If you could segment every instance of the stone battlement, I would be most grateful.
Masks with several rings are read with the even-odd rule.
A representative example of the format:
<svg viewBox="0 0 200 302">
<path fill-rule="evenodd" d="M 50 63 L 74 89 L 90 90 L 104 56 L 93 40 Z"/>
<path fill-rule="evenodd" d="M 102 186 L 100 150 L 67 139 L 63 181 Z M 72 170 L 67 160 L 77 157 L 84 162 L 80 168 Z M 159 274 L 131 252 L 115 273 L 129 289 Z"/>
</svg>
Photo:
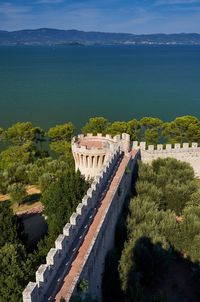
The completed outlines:
<svg viewBox="0 0 200 302">
<path fill-rule="evenodd" d="M 141 153 L 141 160 L 145 163 L 150 163 L 154 160 L 158 159 L 159 158 L 165 158 L 169 157 L 174 158 L 178 160 L 183 161 L 188 163 L 192 166 L 194 170 L 195 176 L 199 178 L 200 176 L 200 146 L 198 146 L 198 143 L 194 143 L 190 144 L 188 143 L 178 144 L 178 143 L 173 145 L 171 144 L 167 144 L 165 145 L 159 144 L 156 146 L 152 145 L 146 146 L 146 142 L 142 142 L 138 143 L 137 141 L 133 142 L 133 148 L 136 149 L 140 149 Z"/>
<path fill-rule="evenodd" d="M 62 234 L 59 235 L 55 242 L 55 246 L 51 248 L 47 255 L 45 264 L 40 265 L 36 273 L 36 281 L 28 284 L 23 293 L 23 302 L 33 302 L 60 301 L 61 297 L 64 297 L 65 301 L 69 301 L 70 297 L 76 292 L 78 281 L 86 279 L 89 283 L 89 291 L 92 297 L 98 297 L 101 301 L 101 279 L 104 266 L 103 266 L 106 254 L 113 244 L 115 227 L 117 221 L 127 194 L 130 190 L 132 174 L 134 170 L 137 160 L 141 158 L 143 162 L 150 163 L 153 159 L 172 157 L 189 163 L 194 169 L 196 177 L 200 177 L 200 148 L 197 143 L 187 144 L 189 143 L 170 145 L 172 144 L 152 146 L 152 145 L 146 146 L 145 142 L 133 142 L 131 151 L 130 136 L 127 134 L 118 135 L 112 138 L 110 135 L 103 136 L 100 134 L 96 135 L 88 134 L 86 136 L 82 135 L 73 138 L 72 143 L 72 150 L 75 160 L 76 166 L 76 170 L 80 170 L 83 175 L 94 179 L 86 194 L 78 205 L 75 212 L 71 216 L 69 222 L 64 226 Z M 61 290 L 59 280 L 65 280 L 63 287 Z M 71 272 L 71 276 L 64 277 Z"/>
<path fill-rule="evenodd" d="M 191 145 L 188 143 L 178 144 L 180 143 L 170 144 L 164 144 L 166 145 L 160 144 L 155 145 L 157 146 L 151 145 L 146 146 L 146 142 L 142 142 L 134 141 L 132 146 L 133 146 L 134 149 L 138 149 L 147 151 L 151 152 L 156 151 L 160 152 L 161 151 L 179 152 L 194 151 L 200 151 L 200 146 L 198 146 L 198 143 L 192 143 Z"/>
<path fill-rule="evenodd" d="M 90 133 L 86 135 L 79 135 L 72 139 L 72 150 L 75 161 L 75 166 L 76 170 L 80 170 L 81 174 L 82 174 L 87 178 L 92 178 L 96 176 L 99 172 L 110 154 L 119 150 L 127 154 L 130 150 L 130 135 L 127 134 L 117 135 L 113 137 L 108 134 L 104 136 L 101 134 L 94 135 Z"/>
<path fill-rule="evenodd" d="M 84 223 L 88 215 L 92 209 L 94 209 L 102 193 L 102 188 L 106 183 L 112 172 L 116 164 L 120 157 L 120 151 L 116 151 L 108 157 L 101 170 L 101 173 L 95 178 L 87 192 L 87 193 L 77 207 L 75 212 L 70 216 L 70 222 L 65 225 L 63 229 L 63 233 L 59 235 L 55 242 L 55 247 L 50 249 L 47 255 L 46 260 L 46 264 L 41 264 L 36 273 L 36 282 L 29 282 L 23 293 L 23 302 L 38 302 L 47 301 L 48 297 L 48 290 L 50 287 L 64 260 L 69 257 L 68 264 L 70 267 L 70 260 L 74 253 L 73 248 L 74 248 L 73 244 L 77 237 L 80 231 L 81 227 Z M 80 242 L 76 243 L 76 250 L 82 242 L 80 239 Z M 67 269 L 66 264 L 64 269 Z M 85 232 L 88 230 L 85 228 Z M 87 224 L 89 228 L 89 224 L 87 223 Z"/>
<path fill-rule="evenodd" d="M 136 163 L 140 153 L 136 151 L 123 156 L 106 193 L 102 199 L 100 206 L 86 235 L 82 244 L 78 250 L 76 257 L 71 265 L 71 269 L 64 279 L 63 285 L 55 297 L 55 301 L 59 302 L 63 296 L 66 302 L 70 301 L 72 295 L 80 294 L 78 285 L 82 280 L 86 280 L 88 283 L 88 291 L 93 298 L 101 302 L 101 289 L 102 277 L 104 269 L 104 263 L 107 252 L 112 248 L 114 241 L 115 228 L 127 194 L 129 192 L 132 181 L 132 175 Z"/>
</svg>

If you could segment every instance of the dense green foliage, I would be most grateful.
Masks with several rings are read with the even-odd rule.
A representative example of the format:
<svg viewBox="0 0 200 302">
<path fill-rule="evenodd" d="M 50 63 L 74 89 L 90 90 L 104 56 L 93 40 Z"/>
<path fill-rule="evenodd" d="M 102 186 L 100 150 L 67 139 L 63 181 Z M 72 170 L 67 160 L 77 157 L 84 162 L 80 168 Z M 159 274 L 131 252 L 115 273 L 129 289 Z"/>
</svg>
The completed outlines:
<svg viewBox="0 0 200 302">
<path fill-rule="evenodd" d="M 71 170 L 59 178 L 57 182 L 52 184 L 50 187 L 43 195 L 42 201 L 44 205 L 45 209 L 44 213 L 48 218 L 47 220 L 49 233 L 54 237 L 58 235 L 61 231 L 63 227 L 68 220 L 85 193 L 88 188 L 88 185 L 82 177 L 81 178 L 80 172 L 75 173 L 75 172 Z"/>
<path fill-rule="evenodd" d="M 71 151 L 70 141 L 74 133 L 74 126 L 70 123 L 62 125 L 49 129 L 48 134 L 50 141 L 50 147 L 54 152 L 54 158 L 50 157 L 47 151 L 42 150 L 42 143 L 45 139 L 43 130 L 38 127 L 34 127 L 31 123 L 17 123 L 6 130 L 0 129 L 0 139 L 4 142 L 6 147 L 0 154 L 0 193 L 9 193 L 10 202 L 20 204 L 26 201 L 26 185 L 31 184 L 38 185 L 41 190 L 42 196 L 41 200 L 45 208 L 44 214 L 47 216 L 48 233 L 39 241 L 38 245 L 30 250 L 26 240 L 20 218 L 13 214 L 9 204 L 0 202 L 0 230 L 1 234 L 0 241 L 0 300 L 3 302 L 10 301 L 17 302 L 22 300 L 22 292 L 27 283 L 35 278 L 35 272 L 40 264 L 45 262 L 45 258 L 48 251 L 53 245 L 56 238 L 59 234 L 87 190 L 88 185 L 79 173 L 75 173 L 73 157 Z"/>
<path fill-rule="evenodd" d="M 56 181 L 49 185 L 49 187 L 43 195 L 42 201 L 45 207 L 45 215 L 47 215 L 48 233 L 38 244 L 38 245 L 32 253 L 28 253 L 25 239 L 20 221 L 12 212 L 7 204 L 0 203 L 0 230 L 2 234 L 0 241 L 0 270 L 1 274 L 0 279 L 0 295 L 3 301 L 21 301 L 22 297 L 22 291 L 30 279 L 34 279 L 35 272 L 37 268 L 45 259 L 48 250 L 52 247 L 55 240 L 59 234 L 85 193 L 88 187 L 88 185 L 80 175 L 80 173 L 75 173 L 73 167 L 59 177 Z"/>
<path fill-rule="evenodd" d="M 0 241 L 0 297 L 2 302 L 11 301 L 21 301 L 21 294 L 24 286 L 30 278 L 30 266 L 27 261 L 27 253 L 24 244 L 26 244 L 23 228 L 21 221 L 11 210 L 8 203 L 0 203 L 0 234 L 1 232 Z"/>
<path fill-rule="evenodd" d="M 20 146 L 9 146 L 6 150 L 1 152 L 0 159 L 0 168 L 6 170 L 4 169 L 9 169 L 13 167 L 13 166 L 17 166 L 17 167 L 24 164 L 25 165 L 29 163 L 33 162 L 35 153 L 35 149 L 33 145 L 30 143 L 25 143 L 24 145 Z"/>
<path fill-rule="evenodd" d="M 95 118 L 90 118 L 88 122 L 86 124 L 82 129 L 83 134 L 91 133 L 95 135 L 98 133 L 106 134 L 107 128 L 109 124 L 108 120 L 103 117 L 93 117 Z"/>
<path fill-rule="evenodd" d="M 48 136 L 50 139 L 50 148 L 55 152 L 59 154 L 64 154 L 70 151 L 70 143 L 72 138 L 74 134 L 74 129 L 75 131 L 74 125 L 71 123 L 67 123 L 63 125 L 58 125 L 49 129 L 48 132 Z"/>
<path fill-rule="evenodd" d="M 15 215 L 13 215 L 13 213 L 8 203 L 5 203 L 1 202 L 0 205 L 0 235 L 1 233 L 0 240 L 0 249 L 7 243 L 20 243 L 22 238 L 23 238 L 23 229 L 19 218 Z"/>
<path fill-rule="evenodd" d="M 71 147 L 70 143 L 75 131 L 74 125 L 70 122 L 50 128 L 45 135 L 45 131 L 39 127 L 35 127 L 31 122 L 21 122 L 13 125 L 7 129 L 0 128 L 0 141 L 5 142 L 6 149 L 0 153 L 0 193 L 4 193 L 8 192 L 8 187 L 14 183 L 18 183 L 42 185 L 42 189 L 46 187 L 59 175 L 52 166 L 57 166 L 59 171 L 66 170 L 66 165 L 73 165 L 73 160 L 71 154 Z M 147 144 L 168 143 L 200 142 L 200 121 L 196 117 L 190 116 L 181 116 L 170 122 L 164 122 L 158 118 L 150 117 L 145 117 L 140 120 L 132 119 L 129 121 L 119 121 L 109 122 L 105 117 L 98 117 L 90 118 L 88 122 L 83 126 L 82 131 L 84 134 L 89 133 L 98 134 L 96 133 L 110 134 L 113 136 L 125 132 L 130 134 L 132 140 L 136 140 L 140 141 L 145 140 Z M 50 158 L 48 150 L 43 150 L 43 142 L 49 143 L 49 149 L 55 152 L 54 159 Z"/>
<path fill-rule="evenodd" d="M 25 199 L 27 195 L 26 188 L 24 184 L 20 183 L 16 183 L 12 184 L 9 188 L 10 200 L 12 203 L 22 204 Z"/>
<path fill-rule="evenodd" d="M 139 175 L 139 179 L 137 183 L 136 188 L 139 196 L 142 197 L 147 195 L 152 198 L 153 201 L 159 203 L 159 208 L 164 210 L 169 209 L 174 211 L 177 215 L 181 214 L 182 209 L 184 208 L 185 204 L 189 199 L 192 193 L 197 190 L 197 185 L 194 179 L 194 174 L 193 170 L 189 164 L 182 162 L 176 160 L 171 158 L 167 158 L 166 160 L 159 159 L 153 162 L 152 166 L 148 165 L 141 165 Z"/>
<path fill-rule="evenodd" d="M 96 134 L 99 133 L 108 133 L 112 135 L 112 136 L 126 132 L 126 133 L 130 134 L 132 140 L 144 141 L 148 144 L 167 143 L 179 143 L 190 142 L 188 143 L 196 142 L 200 142 L 200 121 L 196 117 L 190 116 L 184 116 L 176 118 L 174 121 L 169 122 L 165 122 L 158 118 L 150 117 L 144 117 L 140 120 L 133 119 L 127 122 L 125 121 L 115 121 L 111 123 L 106 118 L 100 117 L 90 118 L 86 125 L 82 129 L 83 134 L 90 133 Z"/>
<path fill-rule="evenodd" d="M 24 288 L 24 284 L 28 281 L 28 273 L 26 264 L 25 260 L 26 256 L 26 252 L 24 246 L 20 244 L 5 244 L 0 250 L 0 292 L 1 302 L 13 301 L 11 302 L 21 301 L 21 295 Z"/>
<path fill-rule="evenodd" d="M 0 156 L 0 194 L 10 193 L 11 202 L 20 204 L 26 201 L 26 185 L 37 185 L 41 189 L 42 199 L 45 209 L 44 213 L 47 217 L 48 231 L 35 248 L 30 251 L 27 245 L 20 219 L 12 213 L 7 203 L 0 203 L 0 296 L 2 301 L 21 301 L 21 292 L 28 281 L 34 278 L 35 271 L 45 258 L 46 254 L 88 188 L 88 185 L 80 175 L 74 171 L 74 164 L 70 142 L 74 134 L 75 128 L 72 123 L 67 123 L 50 128 L 47 132 L 29 122 L 22 122 L 13 125 L 7 129 L 0 128 L 1 151 Z M 138 182 L 136 186 L 137 196 L 131 203 L 128 224 L 128 239 L 123 252 L 120 263 L 120 275 L 123 289 L 126 294 L 128 301 L 142 301 L 144 287 L 149 284 L 149 280 L 155 281 L 166 273 L 166 268 L 175 250 L 188 257 L 195 263 L 195 280 L 200 280 L 199 264 L 200 260 L 199 248 L 200 236 L 200 195 L 194 177 L 193 170 L 186 164 L 171 159 L 155 161 L 152 166 L 146 165 L 140 165 Z M 166 123 L 157 118 L 145 117 L 140 120 L 120 121 L 110 122 L 102 117 L 91 118 L 82 129 L 82 133 L 99 133 L 115 135 L 125 132 L 130 134 L 132 140 L 145 140 L 147 144 L 166 143 L 200 142 L 200 122 L 197 118 L 190 116 L 185 116 Z"/>
<path fill-rule="evenodd" d="M 163 133 L 171 143 L 179 142 L 180 143 L 188 142 L 190 143 L 196 141 L 194 142 L 199 142 L 200 138 L 200 122 L 196 117 L 190 116 L 185 116 L 183 117 L 179 117 L 174 120 L 174 121 L 167 123 L 166 122 L 163 126 Z"/>
<path fill-rule="evenodd" d="M 47 134 L 50 140 L 50 147 L 55 153 L 54 158 L 50 157 L 48 151 L 43 149 L 42 144 L 45 139 L 47 140 L 44 135 L 45 131 L 38 127 L 34 127 L 31 123 L 27 122 L 17 123 L 6 130 L 1 129 L 0 136 L 5 144 L 6 142 L 6 149 L 0 153 L 0 193 L 7 193 L 20 183 L 20 185 L 25 184 L 41 185 L 42 191 L 49 186 L 49 184 L 57 180 L 59 176 L 63 174 L 70 167 L 74 166 L 71 150 L 70 141 L 74 133 L 74 127 L 72 123 L 68 123 L 51 128 L 49 130 Z"/>
<path fill-rule="evenodd" d="M 36 142 L 44 136 L 44 132 L 41 128 L 32 126 L 32 123 L 28 122 L 18 122 L 11 127 L 7 129 L 4 133 L 5 139 L 16 145 L 22 145 L 28 142 Z"/>
<path fill-rule="evenodd" d="M 187 164 L 168 158 L 155 160 L 151 166 L 147 164 L 140 164 L 136 188 L 137 196 L 131 201 L 129 210 L 128 223 L 128 237 L 123 250 L 119 266 L 119 270 L 122 288 L 125 293 L 126 301 L 154 301 L 157 297 L 150 295 L 147 300 L 148 290 L 152 286 L 156 289 L 157 285 L 166 275 L 170 263 L 175 256 L 184 255 L 193 262 L 193 266 L 199 272 L 200 254 L 199 246 L 200 232 L 200 192 L 196 183 L 192 168 Z M 153 291 L 156 296 L 156 290 Z"/>
</svg>

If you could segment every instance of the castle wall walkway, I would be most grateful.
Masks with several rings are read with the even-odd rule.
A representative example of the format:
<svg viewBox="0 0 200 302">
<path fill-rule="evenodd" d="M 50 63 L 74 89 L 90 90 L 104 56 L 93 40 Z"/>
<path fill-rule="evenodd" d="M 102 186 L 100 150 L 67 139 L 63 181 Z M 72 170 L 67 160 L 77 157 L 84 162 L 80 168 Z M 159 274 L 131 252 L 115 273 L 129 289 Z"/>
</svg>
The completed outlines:
<svg viewBox="0 0 200 302">
<path fill-rule="evenodd" d="M 72 263 L 70 270 L 63 280 L 63 284 L 61 288 L 57 294 L 56 293 L 55 301 L 60 302 L 62 297 L 67 301 L 69 301 L 74 290 L 80 277 L 88 258 L 92 251 L 94 244 L 96 241 L 103 223 L 104 221 L 110 206 L 113 201 L 113 198 L 117 191 L 124 174 L 125 170 L 129 163 L 132 156 L 134 157 L 137 151 L 132 151 L 131 155 L 127 156 L 124 156 L 113 179 L 105 196 L 102 201 L 100 206 L 96 214 L 84 239 L 82 244 L 79 249 L 76 257 Z M 108 228 L 106 232 L 109 232 L 112 238 L 112 233 Z M 101 283 L 96 286 L 100 287 Z M 98 261 L 96 258 L 96 262 Z"/>
</svg>

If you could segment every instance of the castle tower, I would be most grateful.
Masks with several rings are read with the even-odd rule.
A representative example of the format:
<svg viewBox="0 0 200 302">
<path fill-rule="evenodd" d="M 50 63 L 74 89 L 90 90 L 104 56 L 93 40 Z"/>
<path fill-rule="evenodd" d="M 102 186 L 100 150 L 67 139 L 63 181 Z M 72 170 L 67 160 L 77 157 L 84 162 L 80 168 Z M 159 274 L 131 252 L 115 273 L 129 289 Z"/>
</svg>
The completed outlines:
<svg viewBox="0 0 200 302">
<path fill-rule="evenodd" d="M 102 134 L 97 134 L 97 136 L 93 136 L 92 134 L 87 134 L 87 136 L 81 135 L 73 138 L 72 143 L 72 150 L 75 161 L 76 170 L 80 170 L 81 174 L 88 178 L 92 178 L 96 176 L 101 170 L 106 161 L 110 154 L 116 150 L 120 150 L 126 153 L 126 151 L 129 147 L 127 142 L 128 138 L 126 135 L 122 140 L 120 135 L 118 135 L 113 138 L 110 135 L 102 136 Z M 130 140 L 129 143 L 130 146 Z"/>
<path fill-rule="evenodd" d="M 75 161 L 75 166 L 76 170 L 80 170 L 81 174 L 87 178 L 91 178 L 95 177 L 99 173 L 106 161 L 109 155 L 114 149 L 115 144 L 113 139 L 109 136 L 104 137 L 100 134 L 94 137 L 91 133 L 86 135 L 88 136 L 80 135 L 72 140 L 72 150 Z"/>
</svg>

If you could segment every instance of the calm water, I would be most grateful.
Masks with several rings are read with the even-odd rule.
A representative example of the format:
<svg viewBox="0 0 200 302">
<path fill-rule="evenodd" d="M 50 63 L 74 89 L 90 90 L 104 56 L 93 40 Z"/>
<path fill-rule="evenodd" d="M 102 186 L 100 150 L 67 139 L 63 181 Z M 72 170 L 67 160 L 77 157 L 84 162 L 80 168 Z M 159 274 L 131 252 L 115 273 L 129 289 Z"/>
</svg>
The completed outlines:
<svg viewBox="0 0 200 302">
<path fill-rule="evenodd" d="M 196 46 L 156 46 L 95 46 L 87 47 L 60 46 L 56 47 L 0 47 L 0 125 L 5 127 L 17 121 L 31 121 L 35 124 L 47 128 L 53 125 L 67 121 L 73 121 L 79 129 L 90 116 L 104 116 L 111 120 L 127 120 L 133 118 L 140 118 L 144 116 L 157 116 L 166 120 L 171 119 L 178 115 L 191 114 L 200 117 L 200 47 Z"/>
</svg>

